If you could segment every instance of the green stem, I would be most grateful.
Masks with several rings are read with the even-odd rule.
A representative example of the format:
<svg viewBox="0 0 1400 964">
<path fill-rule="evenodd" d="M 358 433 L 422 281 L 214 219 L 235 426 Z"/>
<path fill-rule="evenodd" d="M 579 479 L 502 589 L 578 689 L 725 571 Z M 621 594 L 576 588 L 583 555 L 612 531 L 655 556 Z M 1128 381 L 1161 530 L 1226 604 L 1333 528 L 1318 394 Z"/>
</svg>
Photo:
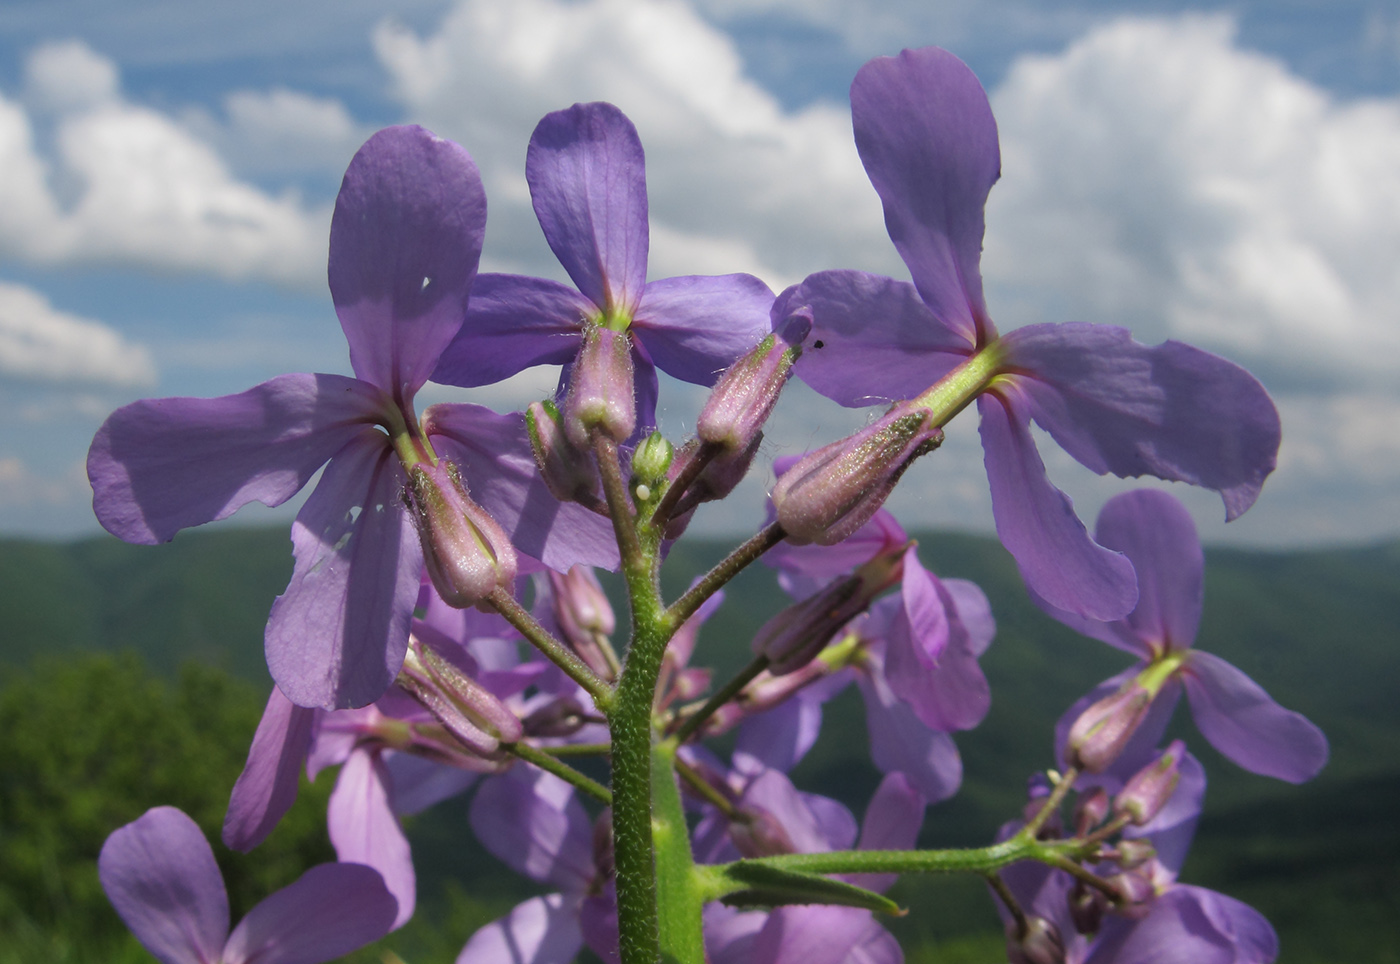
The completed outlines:
<svg viewBox="0 0 1400 964">
<path fill-rule="evenodd" d="M 555 756 L 523 742 L 502 744 L 502 749 L 511 754 L 557 776 L 608 806 L 612 803 L 612 795 L 608 789 L 585 775 L 564 763 Z"/>
<path fill-rule="evenodd" d="M 761 654 L 724 686 L 709 698 L 699 710 L 689 716 L 675 734 L 675 739 L 682 743 L 689 739 L 717 710 L 728 702 L 769 665 L 769 659 Z"/>
<path fill-rule="evenodd" d="M 611 751 L 611 745 L 607 743 L 594 743 L 584 744 L 563 744 L 538 748 L 553 757 L 560 758 L 580 756 L 607 756 Z"/>
<path fill-rule="evenodd" d="M 643 561 L 643 555 L 635 523 L 635 516 L 622 475 L 616 442 L 595 431 L 593 438 L 594 453 L 610 515 L 618 544 L 624 570 L 631 568 Z"/>
<path fill-rule="evenodd" d="M 1059 779 L 1037 814 L 1026 824 L 1021 833 L 1031 836 L 1036 836 L 1047 821 L 1058 809 L 1076 780 L 1079 773 L 1078 768 L 1070 767 Z"/>
<path fill-rule="evenodd" d="M 875 850 L 836 851 L 821 853 L 777 855 L 740 862 L 806 873 L 946 873 L 969 872 L 985 874 L 1020 860 L 1031 859 L 1060 866 L 1060 861 L 1078 856 L 1084 848 L 1081 840 L 1039 841 L 1022 832 L 1004 842 L 981 848 L 946 850 L 881 851 Z"/>
<path fill-rule="evenodd" d="M 669 964 L 703 964 L 706 960 L 703 940 L 701 912 L 703 903 L 690 845 L 689 832 L 674 769 L 678 744 L 672 739 L 653 747 L 651 777 L 653 801 L 652 832 L 656 857 L 658 917 L 658 931 L 661 959 Z"/>
<path fill-rule="evenodd" d="M 588 692 L 598 709 L 605 713 L 613 698 L 613 691 L 590 667 L 569 648 L 550 633 L 503 588 L 498 588 L 487 598 L 497 611 L 520 632 L 532 644 Z"/>
<path fill-rule="evenodd" d="M 713 594 L 746 567 L 782 540 L 787 534 L 775 521 L 738 547 L 707 573 L 669 607 L 665 615 L 674 627 L 679 627 Z"/>
<path fill-rule="evenodd" d="M 731 802 L 696 771 L 677 757 L 675 763 L 677 772 L 681 778 L 685 780 L 696 794 L 703 797 L 728 817 L 734 817 L 736 813 L 734 806 Z M 674 739 L 680 742 L 678 735 Z"/>
</svg>

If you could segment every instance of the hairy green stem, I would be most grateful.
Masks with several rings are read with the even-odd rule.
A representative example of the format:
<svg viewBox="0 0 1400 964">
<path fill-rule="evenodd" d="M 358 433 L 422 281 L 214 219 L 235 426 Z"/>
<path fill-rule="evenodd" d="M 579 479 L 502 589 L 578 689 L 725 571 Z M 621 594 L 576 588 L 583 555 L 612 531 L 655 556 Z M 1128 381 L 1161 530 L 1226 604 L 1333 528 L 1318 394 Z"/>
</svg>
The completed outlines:
<svg viewBox="0 0 1400 964">
<path fill-rule="evenodd" d="M 752 661 L 723 687 L 710 697 L 702 707 L 687 718 L 675 734 L 676 741 L 684 743 L 721 707 L 732 699 L 768 666 L 770 660 L 761 654 Z"/>
<path fill-rule="evenodd" d="M 773 522 L 737 548 L 707 573 L 668 608 L 665 617 L 677 628 L 687 619 L 714 593 L 745 568 L 782 540 L 787 534 L 777 522 Z"/>
<path fill-rule="evenodd" d="M 591 668 L 568 647 L 556 638 L 516 601 L 512 594 L 503 588 L 498 588 L 487 598 L 497 611 L 520 632 L 533 645 L 587 691 L 600 711 L 606 712 L 613 699 L 613 691 Z"/>
<path fill-rule="evenodd" d="M 969 872 L 985 874 L 1020 860 L 1031 859 L 1060 866 L 1061 862 L 1081 855 L 1085 845 L 1079 840 L 1039 841 L 1022 831 L 1006 841 L 983 848 L 897 851 L 861 850 L 779 855 L 739 862 L 807 873 L 946 873 Z"/>
<path fill-rule="evenodd" d="M 608 789 L 584 774 L 564 763 L 557 757 L 527 743 L 520 742 L 502 744 L 502 749 L 521 759 L 557 776 L 605 804 L 610 805 L 612 801 L 612 794 Z"/>
</svg>

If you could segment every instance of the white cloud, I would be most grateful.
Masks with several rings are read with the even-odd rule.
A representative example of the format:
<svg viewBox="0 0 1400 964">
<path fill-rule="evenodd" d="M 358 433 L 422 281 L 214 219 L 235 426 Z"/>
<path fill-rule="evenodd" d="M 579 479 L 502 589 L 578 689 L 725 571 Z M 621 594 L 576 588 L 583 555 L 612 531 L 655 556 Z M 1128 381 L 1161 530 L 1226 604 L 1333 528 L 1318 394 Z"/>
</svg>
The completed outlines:
<svg viewBox="0 0 1400 964">
<path fill-rule="evenodd" d="M 817 104 L 796 113 L 784 111 L 774 96 L 746 77 L 732 40 L 678 0 L 525 0 L 507 5 L 483 0 L 460 0 L 433 35 L 422 37 L 390 23 L 381 26 L 374 37 L 377 51 L 411 117 L 465 144 L 480 164 L 492 205 L 487 254 L 536 273 L 549 269 L 520 180 L 526 145 L 537 118 L 580 101 L 607 100 L 619 105 L 636 124 L 647 152 L 649 190 L 660 259 L 668 271 L 706 272 L 751 271 L 776 284 L 822 268 L 844 266 L 899 271 L 899 263 L 884 234 L 878 203 L 856 156 L 845 105 Z M 698 254 L 699 267 L 671 266 L 673 255 Z"/>
<path fill-rule="evenodd" d="M 221 156 L 240 172 L 263 175 L 308 172 L 326 173 L 338 179 L 359 147 L 374 130 L 356 121 L 342 102 L 280 87 L 268 91 L 238 90 L 223 98 L 224 120 L 202 110 L 191 111 L 183 120 L 188 127 L 217 148 Z"/>
<path fill-rule="evenodd" d="M 28 93 L 57 115 L 43 121 L 52 124 L 52 157 L 38 150 L 32 119 L 20 106 L 0 96 L 0 160 L 6 173 L 0 192 L 7 215 L 0 224 L 0 252 L 40 263 L 96 263 L 209 273 L 231 279 L 254 278 L 307 286 L 323 284 L 329 209 L 310 210 L 293 194 L 276 197 L 236 179 L 216 152 L 170 116 L 125 102 L 118 96 L 115 66 L 76 41 L 41 47 L 29 59 Z"/>
<path fill-rule="evenodd" d="M 1003 180 L 991 193 L 985 272 L 1004 321 L 1077 320 L 1126 323 L 1147 340 L 1176 337 L 1226 354 L 1277 379 L 1387 381 L 1400 373 L 1400 270 L 1400 98 L 1341 103 L 1270 58 L 1236 47 L 1231 19 L 1188 15 L 1171 20 L 1125 19 L 1094 30 L 1060 54 L 1018 60 L 992 99 L 1002 132 Z"/>
<path fill-rule="evenodd" d="M 30 380 L 72 383 L 77 386 L 142 387 L 154 384 L 156 375 L 155 366 L 146 348 L 130 343 L 114 330 L 98 322 L 57 311 L 43 295 L 19 285 L 0 282 L 0 375 Z"/>
</svg>

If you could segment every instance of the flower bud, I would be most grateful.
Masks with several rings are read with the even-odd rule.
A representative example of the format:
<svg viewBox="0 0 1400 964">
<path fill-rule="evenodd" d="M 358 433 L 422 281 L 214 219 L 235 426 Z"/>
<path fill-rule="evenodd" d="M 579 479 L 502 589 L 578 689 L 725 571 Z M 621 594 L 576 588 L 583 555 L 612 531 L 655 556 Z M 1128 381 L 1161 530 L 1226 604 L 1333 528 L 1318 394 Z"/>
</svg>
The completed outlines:
<svg viewBox="0 0 1400 964">
<path fill-rule="evenodd" d="M 792 543 L 830 545 L 840 542 L 866 522 L 880 508 L 912 460 L 938 447 L 944 435 L 926 410 L 906 402 L 896 404 L 878 421 L 849 437 L 806 454 L 778 479 L 771 494 L 778 520 Z"/>
<path fill-rule="evenodd" d="M 471 751 L 484 755 L 495 754 L 501 743 L 516 743 L 523 735 L 523 727 L 519 720 L 501 701 L 465 672 L 428 646 L 416 634 L 411 634 L 403 668 L 398 678 L 398 685 L 413 696 L 460 742 Z"/>
<path fill-rule="evenodd" d="M 599 675 L 610 680 L 614 677 L 614 668 L 603 650 L 604 642 L 599 640 L 611 634 L 615 628 L 615 617 L 608 599 L 591 568 L 575 564 L 566 575 L 550 570 L 546 574 L 551 590 L 549 595 L 555 621 L 564 637 L 577 654 Z"/>
<path fill-rule="evenodd" d="M 674 455 L 674 446 L 658 431 L 654 431 L 637 446 L 631 461 L 632 490 L 638 504 L 645 503 L 658 494 L 667 479 Z"/>
<path fill-rule="evenodd" d="M 1071 726 L 1067 739 L 1066 756 L 1071 764 L 1085 771 L 1093 773 L 1102 772 L 1116 760 L 1146 716 L 1152 701 L 1152 694 L 1134 680 L 1128 681 L 1115 692 L 1087 707 Z"/>
<path fill-rule="evenodd" d="M 517 565 L 515 550 L 505 532 L 487 512 L 469 498 L 455 466 L 441 461 L 437 466 L 419 462 L 410 468 L 407 500 L 413 512 L 423 550 L 425 564 L 435 588 L 444 601 L 457 608 L 467 608 L 482 601 L 498 588 L 510 586 L 515 577 Z"/>
<path fill-rule="evenodd" d="M 1082 880 L 1076 880 L 1068 898 L 1070 916 L 1078 932 L 1082 934 L 1094 934 L 1100 929 L 1108 902 L 1102 891 L 1095 887 L 1090 887 Z"/>
<path fill-rule="evenodd" d="M 1081 795 L 1076 804 L 1074 815 L 1077 836 L 1083 836 L 1101 823 L 1107 815 L 1110 801 L 1108 793 L 1101 787 L 1096 787 L 1092 790 Z"/>
<path fill-rule="evenodd" d="M 616 442 L 623 442 L 631 436 L 636 426 L 635 388 L 630 335 L 595 324 L 586 329 L 582 347 L 570 371 L 570 385 L 563 409 L 563 424 L 569 440 L 578 448 L 591 448 L 591 434 L 596 430 Z"/>
<path fill-rule="evenodd" d="M 812 660 L 835 636 L 843 626 L 866 609 L 881 592 L 898 582 L 902 574 L 902 553 L 880 553 L 859 567 L 850 575 L 836 579 L 811 596 L 780 612 L 759 629 L 753 640 L 754 652 L 769 658 L 768 670 L 774 676 L 781 676 L 800 669 Z"/>
<path fill-rule="evenodd" d="M 727 370 L 715 385 L 697 420 L 697 437 L 703 441 L 722 446 L 727 455 L 747 449 L 768 418 L 789 376 L 793 364 L 801 352 L 801 344 L 812 326 L 810 309 L 787 319 L 779 332 L 771 333 Z"/>
<path fill-rule="evenodd" d="M 1105 878 L 1116 896 L 1115 910 L 1119 913 L 1131 919 L 1139 919 L 1147 914 L 1151 903 L 1157 895 L 1150 864 Z"/>
<path fill-rule="evenodd" d="M 1026 915 L 1024 933 L 1014 922 L 1007 925 L 1007 956 L 1010 964 L 1064 964 L 1066 957 L 1064 942 L 1055 924 L 1039 916 Z"/>
<path fill-rule="evenodd" d="M 665 534 L 666 538 L 679 538 L 689 521 L 689 515 L 700 503 L 726 498 L 746 475 L 762 443 L 763 433 L 757 432 L 747 447 L 736 452 L 714 454 L 712 445 L 697 438 L 690 439 L 677 454 L 667 475 L 671 480 L 677 479 L 692 459 L 704 456 L 707 460 L 696 477 L 688 485 L 671 512 Z"/>
<path fill-rule="evenodd" d="M 1122 869 L 1127 870 L 1135 869 L 1145 864 L 1156 856 L 1156 849 L 1149 840 L 1142 838 L 1126 838 L 1120 840 L 1116 846 L 1112 858 Z"/>
<path fill-rule="evenodd" d="M 735 847 L 744 858 L 755 858 L 795 853 L 796 847 L 779 820 L 765 809 L 749 806 L 740 811 L 730 823 L 730 836 Z"/>
<path fill-rule="evenodd" d="M 1181 759 L 1185 752 L 1184 743 L 1180 740 L 1174 740 L 1160 756 L 1139 771 L 1129 779 L 1114 800 L 1115 814 L 1128 817 L 1134 825 L 1142 826 L 1153 819 L 1163 808 L 1175 790 L 1179 780 L 1179 768 Z"/>
<path fill-rule="evenodd" d="M 573 735 L 586 724 L 584 707 L 577 701 L 571 698 L 565 697 L 550 701 L 527 715 L 522 723 L 526 734 L 533 737 L 563 737 Z"/>
<path fill-rule="evenodd" d="M 600 484 L 595 463 L 590 453 L 580 450 L 570 442 L 564 430 L 562 416 L 552 400 L 532 403 L 526 410 L 525 420 L 535 460 L 547 489 L 560 502 L 578 501 L 596 496 Z"/>
</svg>

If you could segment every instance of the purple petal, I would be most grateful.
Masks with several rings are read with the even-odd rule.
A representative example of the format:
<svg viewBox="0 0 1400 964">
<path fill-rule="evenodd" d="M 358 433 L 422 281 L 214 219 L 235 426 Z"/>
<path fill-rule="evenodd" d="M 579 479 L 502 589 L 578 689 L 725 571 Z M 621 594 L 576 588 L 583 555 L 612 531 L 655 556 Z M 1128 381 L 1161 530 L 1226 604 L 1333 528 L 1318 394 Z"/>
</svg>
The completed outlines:
<svg viewBox="0 0 1400 964">
<path fill-rule="evenodd" d="M 1139 589 L 1138 605 L 1126 619 L 1130 631 L 1158 652 L 1184 650 L 1191 646 L 1198 630 L 1204 594 L 1204 557 L 1193 520 L 1183 505 L 1168 493 L 1143 488 L 1113 497 L 1102 508 L 1096 527 L 1096 542 L 1107 548 L 1122 551 L 1132 563 L 1137 574 Z"/>
<path fill-rule="evenodd" d="M 374 869 L 397 902 L 397 910 L 391 924 L 396 929 L 412 917 L 415 905 L 416 881 L 410 847 L 394 812 L 391 777 L 379 754 L 361 747 L 351 754 L 342 768 L 328 804 L 327 823 L 330 838 L 339 860 L 344 863 L 363 864 Z"/>
<path fill-rule="evenodd" d="M 782 292 L 773 308 L 774 318 L 785 319 L 804 306 L 812 311 L 813 323 L 792 373 L 819 393 L 847 407 L 860 407 L 918 396 L 964 360 L 973 348 L 970 334 L 959 327 L 950 327 L 930 310 L 911 284 L 859 271 L 836 270 L 809 275 L 800 285 Z"/>
<path fill-rule="evenodd" d="M 951 602 L 948 608 L 957 616 L 952 628 L 955 632 L 959 630 L 966 635 L 966 648 L 972 655 L 979 657 L 985 653 L 996 633 L 996 625 L 989 601 L 981 588 L 971 581 L 959 579 L 941 579 L 940 585 L 947 601 Z"/>
<path fill-rule="evenodd" d="M 754 942 L 751 960 L 755 964 L 844 964 L 853 948 L 867 940 L 871 926 L 877 927 L 869 910 L 849 907 L 819 905 L 782 906 L 772 912 Z"/>
<path fill-rule="evenodd" d="M 415 125 L 382 129 L 365 143 L 349 164 L 336 202 L 330 233 L 329 282 L 337 314 L 349 343 L 351 363 L 357 377 L 375 384 L 404 405 L 429 377 L 441 353 L 460 328 L 480 256 L 486 221 L 486 199 L 476 166 L 464 148 Z"/>
<path fill-rule="evenodd" d="M 1017 378 L 1030 398 L 1034 418 L 1074 458 L 1097 473 L 1131 477 L 1146 475 L 1203 486 L 1221 493 L 1230 521 L 1249 509 L 1275 464 L 1280 438 L 1279 415 L 1264 388 L 1245 370 L 1217 356 L 1171 340 L 1150 348 L 1133 340 L 1128 329 L 1100 324 L 1031 325 L 1008 334 L 1002 341 L 1008 366 L 1024 375 Z"/>
<path fill-rule="evenodd" d="M 909 541 L 909 536 L 891 513 L 881 508 L 863 525 L 843 541 L 828 546 L 813 544 L 797 546 L 784 540 L 762 557 L 765 563 L 780 570 L 779 580 L 790 594 L 803 599 L 831 579 L 848 573 L 883 551 L 899 549 Z M 796 462 L 797 458 L 779 458 L 774 465 L 775 474 L 780 476 Z M 798 575 L 811 578 L 800 583 L 802 591 L 793 591 L 794 581 L 783 577 Z"/>
<path fill-rule="evenodd" d="M 1262 688 L 1239 669 L 1213 654 L 1193 650 L 1181 674 L 1198 729 L 1220 753 L 1246 770 L 1297 784 L 1313 778 L 1327 762 L 1329 750 L 1325 735 L 1303 715 L 1277 705 Z"/>
<path fill-rule="evenodd" d="M 765 283 L 750 274 L 733 274 L 721 276 L 686 276 L 654 281 L 645 287 L 632 329 L 635 338 L 642 342 L 658 368 L 684 381 L 707 386 L 714 385 L 720 374 L 770 333 L 769 313 L 775 296 Z"/>
<path fill-rule="evenodd" d="M 878 664 L 873 650 L 867 650 L 869 672 L 856 676 L 865 702 L 867 727 L 870 736 L 872 760 L 882 773 L 902 772 L 930 802 L 937 802 L 956 794 L 962 778 L 962 765 L 956 746 L 947 734 L 930 729 L 917 718 L 909 707 L 895 696 L 884 679 L 882 666 Z"/>
<path fill-rule="evenodd" d="M 1270 964 L 1277 956 L 1278 944 L 1272 928 L 1258 912 L 1227 896 L 1196 887 L 1176 885 L 1155 900 L 1145 918 L 1134 922 L 1114 917 L 1107 922 L 1085 964 L 1131 964 L 1135 962 L 1158 964 Z"/>
<path fill-rule="evenodd" d="M 127 543 L 152 544 L 169 541 L 179 529 L 227 517 L 243 505 L 256 500 L 273 507 L 292 497 L 331 456 L 369 424 L 378 421 L 389 401 L 371 385 L 344 376 L 295 374 L 277 377 L 239 394 L 210 399 L 174 398 L 142 400 L 120 408 L 98 430 L 88 455 L 87 470 L 94 492 L 94 511 L 104 527 Z"/>
<path fill-rule="evenodd" d="M 234 785 L 222 832 L 224 843 L 232 849 L 247 852 L 264 840 L 295 801 L 301 768 L 310 747 L 315 711 L 294 705 L 274 686 L 254 736 L 245 766 Z"/>
<path fill-rule="evenodd" d="M 746 753 L 761 761 L 765 766 L 784 772 L 790 771 L 806 754 L 814 744 L 820 732 L 822 720 L 822 699 L 808 697 L 804 689 L 772 709 L 749 718 L 742 725 L 736 743 L 736 751 Z"/>
<path fill-rule="evenodd" d="M 703 912 L 703 930 L 707 957 L 714 964 L 750 964 L 755 960 L 752 954 L 753 943 L 766 921 L 769 914 L 759 911 L 742 911 L 714 902 L 705 905 Z"/>
<path fill-rule="evenodd" d="M 981 343 L 994 333 L 983 302 L 979 265 L 984 228 L 983 207 L 990 189 L 1000 175 L 1000 160 L 996 125 L 984 90 L 967 66 L 945 50 L 931 47 L 904 51 L 896 58 L 877 58 L 860 69 L 850 89 L 856 145 L 867 172 L 883 203 L 887 228 L 924 301 L 942 323 Z"/>
<path fill-rule="evenodd" d="M 1145 837 L 1150 839 L 1157 852 L 1156 859 L 1173 874 L 1179 873 L 1187 856 L 1202 809 L 1206 783 L 1205 769 L 1194 756 L 1186 752 L 1179 763 L 1179 781 L 1175 790 L 1161 811 L 1143 827 L 1128 827 L 1124 837 Z"/>
<path fill-rule="evenodd" d="M 878 787 L 864 815 L 858 847 L 863 850 L 907 850 L 915 846 L 927 805 L 926 798 L 912 784 L 906 774 L 895 772 L 887 774 Z M 867 889 L 884 892 L 896 881 L 898 874 L 860 874 L 846 877 L 850 882 Z"/>
<path fill-rule="evenodd" d="M 577 291 L 555 281 L 508 274 L 482 274 L 476 278 L 462 328 L 443 352 L 431 378 L 438 383 L 470 387 L 492 384 L 538 364 L 564 365 L 578 354 L 584 320 L 597 309 Z"/>
<path fill-rule="evenodd" d="M 570 893 L 583 893 L 596 875 L 592 854 L 592 828 L 588 816 L 579 803 L 572 787 L 559 778 L 534 768 L 517 767 L 483 783 L 471 804 L 470 817 L 471 827 L 484 847 L 513 869 L 537 881 L 551 883 Z"/>
<path fill-rule="evenodd" d="M 557 964 L 573 960 L 583 943 L 578 920 L 578 899 L 554 893 L 529 899 L 518 905 L 505 917 L 483 927 L 475 933 L 457 957 L 456 964 Z"/>
<path fill-rule="evenodd" d="M 362 706 L 376 700 L 391 684 L 402 665 L 413 606 L 418 593 L 422 552 L 417 532 L 400 499 L 406 478 L 383 433 L 369 430 L 334 457 L 293 524 L 294 574 L 286 591 L 272 605 L 264 646 L 270 672 L 284 694 L 297 705 L 336 708 Z"/>
<path fill-rule="evenodd" d="M 477 405 L 434 405 L 424 415 L 425 428 L 442 455 L 457 463 L 474 499 L 496 519 L 520 551 L 563 573 L 578 562 L 613 569 L 619 564 L 616 541 L 610 522 L 574 503 L 560 503 L 548 491 L 537 470 L 521 413 L 502 415 Z"/>
<path fill-rule="evenodd" d="M 174 807 L 157 807 L 111 834 L 104 843 L 98 861 L 99 880 L 111 903 L 133 934 L 162 964 L 209 964 L 220 960 L 229 926 L 229 906 L 223 880 L 209 844 L 193 820 Z"/>
<path fill-rule="evenodd" d="M 617 107 L 597 101 L 548 114 L 537 125 L 527 149 L 526 172 L 535 211 L 550 246 L 580 291 L 604 311 L 618 310 L 629 316 L 635 314 L 645 283 L 649 237 L 644 155 L 635 127 Z"/>
<path fill-rule="evenodd" d="M 904 964 L 904 955 L 898 941 L 892 934 L 872 919 L 871 924 L 860 943 L 853 947 L 849 959 L 852 964 Z"/>
<path fill-rule="evenodd" d="M 392 778 L 394 812 L 400 816 L 414 815 L 442 801 L 461 794 L 475 783 L 480 774 L 454 767 L 441 765 L 411 753 L 391 753 L 385 755 L 384 762 Z"/>
<path fill-rule="evenodd" d="M 297 881 L 265 898 L 244 917 L 229 939 L 224 961 L 228 964 L 316 964 L 341 957 L 383 937 L 395 922 L 395 900 L 374 868 L 350 863 L 316 865 L 305 872 Z"/>
<path fill-rule="evenodd" d="M 615 881 L 609 881 L 602 893 L 590 895 L 583 900 L 579 910 L 579 923 L 584 942 L 592 952 L 606 964 L 620 964 L 618 913 L 616 899 Z"/>
<path fill-rule="evenodd" d="M 979 397 L 980 429 L 998 537 L 1015 559 L 1026 586 L 1056 608 L 1103 621 L 1122 618 L 1134 607 L 1138 595 L 1132 564 L 1120 554 L 1100 547 L 1090 539 L 1069 498 L 1050 483 L 1024 417 L 1008 399 L 989 392 Z"/>
<path fill-rule="evenodd" d="M 820 813 L 812 807 L 813 796 L 799 792 L 784 774 L 776 770 L 766 769 L 751 782 L 742 795 L 741 804 L 744 808 L 756 808 L 770 814 L 786 833 L 797 853 L 822 852 L 840 848 L 840 844 L 833 845 L 832 837 L 850 837 L 846 844 L 855 839 L 856 829 L 854 818 L 840 804 L 836 804 L 844 814 L 844 818 L 819 803 Z"/>
</svg>

